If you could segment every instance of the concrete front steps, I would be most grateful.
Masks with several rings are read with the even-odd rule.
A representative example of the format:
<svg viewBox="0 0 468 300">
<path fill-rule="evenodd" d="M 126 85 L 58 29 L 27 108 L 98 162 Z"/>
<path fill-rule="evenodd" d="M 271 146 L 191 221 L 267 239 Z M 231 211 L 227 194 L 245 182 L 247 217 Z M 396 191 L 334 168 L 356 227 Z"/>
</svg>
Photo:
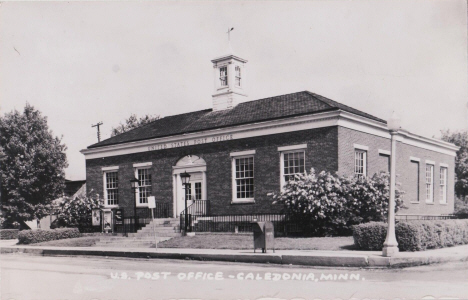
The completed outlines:
<svg viewBox="0 0 468 300">
<path fill-rule="evenodd" d="M 169 218 L 167 219 L 156 219 L 148 224 L 136 233 L 129 233 L 128 237 L 108 236 L 103 237 L 94 245 L 97 247 L 132 248 L 147 248 L 154 247 L 155 241 L 155 235 L 158 243 L 182 235 L 179 231 L 179 218 Z M 154 223 L 154 233 L 153 230 L 153 221 Z"/>
</svg>

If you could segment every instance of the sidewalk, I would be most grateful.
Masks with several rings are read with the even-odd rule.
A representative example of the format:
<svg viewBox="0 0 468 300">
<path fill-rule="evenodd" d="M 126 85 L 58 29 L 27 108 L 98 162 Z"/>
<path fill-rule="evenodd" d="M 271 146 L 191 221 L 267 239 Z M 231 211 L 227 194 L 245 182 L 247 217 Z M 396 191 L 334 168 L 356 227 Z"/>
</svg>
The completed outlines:
<svg viewBox="0 0 468 300">
<path fill-rule="evenodd" d="M 192 249 L 162 248 L 157 249 L 151 248 L 147 249 L 137 248 L 110 248 L 88 247 L 55 247 L 15 245 L 16 241 L 0 241 L 1 253 L 26 253 L 35 255 L 54 256 L 70 255 L 75 256 L 81 255 L 90 256 L 122 257 L 137 258 L 194 260 L 205 261 L 215 261 L 293 265 L 339 267 L 385 268 L 406 267 L 454 261 L 468 261 L 468 245 L 417 252 L 400 252 L 396 257 L 382 257 L 381 251 L 329 251 L 307 250 L 278 250 L 274 253 L 270 250 L 266 253 L 259 252 L 255 253 L 251 250 Z"/>
</svg>

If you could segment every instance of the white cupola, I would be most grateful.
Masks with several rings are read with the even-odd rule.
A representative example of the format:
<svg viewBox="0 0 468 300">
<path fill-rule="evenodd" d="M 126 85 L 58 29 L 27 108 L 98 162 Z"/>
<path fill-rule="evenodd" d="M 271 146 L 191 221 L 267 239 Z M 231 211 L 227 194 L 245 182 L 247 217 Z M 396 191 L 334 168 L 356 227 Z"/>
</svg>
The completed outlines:
<svg viewBox="0 0 468 300">
<path fill-rule="evenodd" d="M 247 96 L 245 92 L 245 66 L 248 61 L 233 54 L 233 52 L 229 42 L 227 52 L 228 53 L 212 60 L 214 72 L 214 94 L 212 95 L 213 103 L 213 111 L 217 111 L 222 110 L 234 108 L 239 103 L 247 100 Z"/>
</svg>

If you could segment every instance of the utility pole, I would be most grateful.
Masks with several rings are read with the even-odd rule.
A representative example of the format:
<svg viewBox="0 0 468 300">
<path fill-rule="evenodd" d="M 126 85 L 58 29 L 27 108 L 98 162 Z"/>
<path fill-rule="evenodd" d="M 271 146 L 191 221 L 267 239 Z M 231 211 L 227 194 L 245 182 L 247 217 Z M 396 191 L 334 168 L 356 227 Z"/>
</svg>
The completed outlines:
<svg viewBox="0 0 468 300">
<path fill-rule="evenodd" d="M 92 127 L 97 127 L 97 134 L 98 142 L 100 142 L 100 125 L 104 125 L 103 124 L 102 120 L 101 122 L 97 122 L 99 123 L 93 125 L 92 123 Z"/>
</svg>

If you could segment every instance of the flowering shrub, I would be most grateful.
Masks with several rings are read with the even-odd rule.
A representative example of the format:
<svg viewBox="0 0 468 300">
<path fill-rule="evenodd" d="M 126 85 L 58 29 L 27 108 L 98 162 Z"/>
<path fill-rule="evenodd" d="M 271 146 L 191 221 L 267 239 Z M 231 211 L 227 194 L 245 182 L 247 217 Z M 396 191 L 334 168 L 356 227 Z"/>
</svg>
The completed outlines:
<svg viewBox="0 0 468 300">
<path fill-rule="evenodd" d="M 82 197 L 71 198 L 67 197 L 60 205 L 59 211 L 56 219 L 53 224 L 53 227 L 75 227 L 79 228 L 80 232 L 89 232 L 92 228 L 92 210 L 100 207 L 100 201 L 98 197 L 94 198 L 92 197 L 80 196 Z"/>
<path fill-rule="evenodd" d="M 284 204 L 284 210 L 299 222 L 307 233 L 320 236 L 341 235 L 350 235 L 352 231 L 352 226 L 365 222 L 385 220 L 388 212 L 389 186 L 389 174 L 384 172 L 370 177 L 348 177 L 333 175 L 329 172 L 322 171 L 317 175 L 313 168 L 309 174 L 297 174 L 295 179 L 286 183 L 282 192 L 278 194 L 269 194 L 274 199 L 273 203 Z M 396 187 L 395 204 L 397 210 L 403 207 L 402 192 Z"/>
</svg>

